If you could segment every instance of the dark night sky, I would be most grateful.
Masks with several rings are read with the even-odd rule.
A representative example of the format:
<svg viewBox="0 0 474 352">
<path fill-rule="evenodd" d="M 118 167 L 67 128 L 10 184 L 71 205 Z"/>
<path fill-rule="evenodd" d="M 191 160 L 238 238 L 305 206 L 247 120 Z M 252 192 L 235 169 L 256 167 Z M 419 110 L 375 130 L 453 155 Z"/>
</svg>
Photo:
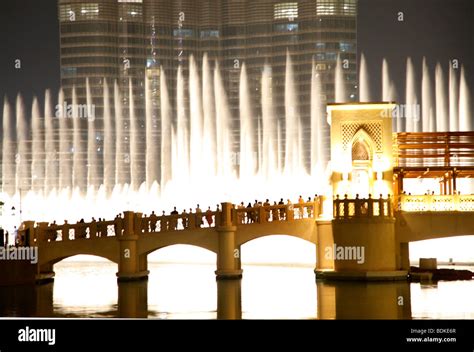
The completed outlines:
<svg viewBox="0 0 474 352">
<path fill-rule="evenodd" d="M 373 99 L 380 100 L 380 75 L 382 58 L 386 57 L 389 61 L 392 78 L 396 81 L 398 92 L 402 95 L 404 86 L 406 56 L 413 56 L 417 74 L 420 74 L 422 57 L 426 55 L 433 70 L 437 61 L 443 63 L 446 71 L 448 61 L 454 57 L 466 66 L 471 94 L 474 90 L 474 0 L 359 0 L 358 37 L 358 52 L 364 52 L 368 61 L 372 84 Z M 11 98 L 21 91 L 28 100 L 36 94 L 42 97 L 45 89 L 50 88 L 57 92 L 59 84 L 59 44 L 56 0 L 16 0 L 3 2 L 0 17 L 0 92 L 1 96 L 6 94 Z M 14 62 L 17 58 L 22 60 L 22 70 L 14 69 Z M 397 22 L 397 15 L 400 10 L 404 12 L 405 22 Z"/>
</svg>

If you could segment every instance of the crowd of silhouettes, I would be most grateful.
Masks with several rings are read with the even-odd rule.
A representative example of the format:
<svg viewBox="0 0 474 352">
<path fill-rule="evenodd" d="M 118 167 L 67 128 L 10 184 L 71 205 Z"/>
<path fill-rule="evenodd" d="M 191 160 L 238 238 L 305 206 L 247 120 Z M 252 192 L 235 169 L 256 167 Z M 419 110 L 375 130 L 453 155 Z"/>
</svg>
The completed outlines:
<svg viewBox="0 0 474 352">
<path fill-rule="evenodd" d="M 161 232 L 173 230 L 186 229 L 192 225 L 196 228 L 213 227 L 217 225 L 216 215 L 220 213 L 221 209 L 219 203 L 213 211 L 210 206 L 204 212 L 201 208 L 199 203 L 195 209 L 184 210 L 180 213 L 176 207 L 167 215 L 164 210 L 159 217 L 153 210 L 149 216 L 145 215 L 141 215 L 139 227 L 143 233 Z M 301 195 L 295 205 L 289 199 L 285 202 L 283 198 L 272 203 L 267 198 L 264 202 L 256 200 L 252 203 L 250 201 L 246 207 L 244 202 L 233 206 L 236 211 L 238 224 L 247 224 L 258 223 L 261 212 L 259 208 L 264 207 L 264 215 L 267 221 L 282 221 L 287 219 L 288 215 L 288 211 L 292 211 L 292 218 L 302 218 L 306 217 L 311 218 L 314 211 L 313 204 L 319 200 L 316 194 L 314 198 L 310 197 L 305 201 Z M 55 221 L 49 225 L 46 234 L 47 241 L 56 241 L 62 233 L 62 240 L 75 239 L 82 239 L 98 237 L 106 237 L 110 234 L 109 227 L 113 225 L 113 231 L 115 236 L 122 236 L 125 226 L 125 221 L 123 215 L 118 213 L 112 222 L 102 218 L 97 220 L 93 217 L 90 223 L 86 223 L 83 218 L 75 224 L 69 224 L 66 219 L 63 225 L 57 225 Z M 8 242 L 4 239 L 3 243 Z"/>
</svg>

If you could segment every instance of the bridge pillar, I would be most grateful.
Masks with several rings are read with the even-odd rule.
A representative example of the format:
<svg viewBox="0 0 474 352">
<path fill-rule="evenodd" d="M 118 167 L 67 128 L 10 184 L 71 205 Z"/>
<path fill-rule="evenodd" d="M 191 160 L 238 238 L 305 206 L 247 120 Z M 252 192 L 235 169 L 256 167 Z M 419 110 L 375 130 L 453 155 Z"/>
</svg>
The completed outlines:
<svg viewBox="0 0 474 352">
<path fill-rule="evenodd" d="M 410 269 L 409 248 L 409 243 L 407 243 L 401 242 L 403 243 L 399 243 L 400 259 L 399 267 L 402 271 L 403 270 L 409 271 Z"/>
<path fill-rule="evenodd" d="M 332 229 L 332 221 L 317 221 L 317 233 L 316 256 L 316 265 L 315 272 L 334 269 L 334 259 L 326 255 L 326 248 L 333 248 L 334 242 L 333 234 Z"/>
<path fill-rule="evenodd" d="M 23 240 L 26 240 L 26 235 L 28 232 L 29 236 L 29 241 L 28 246 L 38 245 L 38 242 L 42 240 L 41 239 L 37 239 L 36 236 L 35 226 L 36 222 L 34 221 L 24 221 L 20 227 L 18 231 L 18 233 L 22 238 L 23 236 Z"/>
<path fill-rule="evenodd" d="M 240 265 L 240 250 L 235 243 L 235 234 L 238 228 L 233 224 L 232 213 L 233 205 L 230 203 L 222 203 L 220 221 L 217 225 L 218 239 L 217 266 L 216 275 L 217 279 L 238 279 L 242 278 L 242 271 Z"/>
<path fill-rule="evenodd" d="M 136 232 L 135 219 L 136 221 L 135 213 L 131 212 L 124 212 L 124 228 L 123 235 L 117 236 L 117 240 L 120 242 L 119 269 L 117 276 L 119 282 L 132 281 L 147 279 L 149 274 L 149 270 L 141 270 L 141 268 L 147 267 L 140 261 L 140 257 L 138 254 L 137 244 L 139 237 Z"/>
<path fill-rule="evenodd" d="M 323 279 L 346 280 L 407 280 L 407 271 L 400 271 L 397 261 L 398 245 L 395 234 L 395 219 L 391 217 L 362 217 L 360 218 L 339 219 L 334 220 L 332 225 L 334 240 L 334 247 L 325 250 L 325 255 L 334 259 L 334 271 L 317 272 L 318 276 Z"/>
<path fill-rule="evenodd" d="M 35 227 L 36 221 L 24 221 L 18 232 L 23 237 L 23 241 L 28 241 L 28 243 L 23 243 L 22 245 L 41 247 L 42 242 L 46 241 L 45 233 L 48 227 L 48 223 L 38 223 L 36 229 Z M 35 263 L 35 282 L 40 285 L 49 283 L 54 281 L 55 274 L 52 263 L 48 263 L 40 265 Z"/>
</svg>

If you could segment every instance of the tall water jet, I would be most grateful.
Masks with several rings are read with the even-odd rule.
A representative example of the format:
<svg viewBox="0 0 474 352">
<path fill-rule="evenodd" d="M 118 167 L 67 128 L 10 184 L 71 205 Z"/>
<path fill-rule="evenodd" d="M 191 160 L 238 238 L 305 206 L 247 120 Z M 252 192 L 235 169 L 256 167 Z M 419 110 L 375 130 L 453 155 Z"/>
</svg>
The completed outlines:
<svg viewBox="0 0 474 352">
<path fill-rule="evenodd" d="M 58 106 L 59 108 L 56 112 L 56 116 L 59 120 L 59 189 L 72 189 L 72 162 L 71 158 L 70 131 L 70 127 L 68 123 L 68 112 L 65 108 L 67 104 L 65 100 L 64 91 L 61 89 L 58 96 Z"/>
<path fill-rule="evenodd" d="M 138 190 L 142 182 L 140 175 L 141 168 L 139 160 L 139 153 L 140 126 L 137 119 L 135 105 L 135 98 L 131 79 L 129 79 L 129 125 L 130 127 L 129 132 L 130 164 L 129 162 L 130 171 L 131 189 L 135 191 Z"/>
<path fill-rule="evenodd" d="M 87 185 L 88 187 L 92 186 L 96 188 L 100 186 L 103 181 L 99 176 L 98 155 L 97 157 L 98 148 L 96 140 L 95 111 L 93 108 L 92 94 L 91 93 L 89 79 L 86 79 L 86 94 L 87 116 L 88 137 L 87 148 L 87 166 L 88 173 L 87 177 L 88 181 Z"/>
<path fill-rule="evenodd" d="M 202 164 L 203 152 L 202 154 L 203 146 L 203 142 L 202 138 L 203 134 L 203 124 L 202 111 L 201 94 L 200 81 L 197 64 L 193 56 L 191 54 L 189 64 L 189 83 L 190 119 L 190 169 L 191 179 L 197 181 L 201 180 L 203 172 Z"/>
<path fill-rule="evenodd" d="M 312 175 L 315 175 L 326 168 L 328 157 L 326 156 L 324 144 L 324 138 L 327 134 L 329 129 L 326 120 L 325 107 L 321 99 L 322 91 L 322 86 L 320 74 L 316 70 L 316 64 L 313 60 L 312 70 L 311 89 L 311 166 L 311 171 Z"/>
<path fill-rule="evenodd" d="M 449 70 L 449 121 L 450 131 L 459 131 L 459 111 L 458 113 L 459 105 L 459 89 L 456 70 L 455 69 L 452 62 L 450 60 L 449 65 L 450 69 Z"/>
<path fill-rule="evenodd" d="M 285 173 L 290 174 L 300 171 L 300 159 L 301 155 L 298 147 L 300 119 L 298 109 L 298 102 L 292 61 L 288 52 L 287 54 L 285 81 L 285 115 L 286 119 L 285 130 L 286 135 L 285 140 L 286 143 L 285 148 Z"/>
<path fill-rule="evenodd" d="M 58 157 L 59 157 L 56 135 L 56 130 L 53 121 L 54 114 L 52 106 L 52 98 L 50 90 L 46 90 L 45 95 L 44 115 L 45 133 L 45 178 L 44 185 L 45 193 L 47 194 L 58 187 L 59 163 Z"/>
<path fill-rule="evenodd" d="M 244 62 L 241 69 L 239 95 L 240 99 L 239 103 L 240 113 L 240 178 L 245 179 L 254 176 L 256 167 L 255 148 L 254 134 L 255 132 L 255 126 L 251 104 L 251 103 L 246 65 Z"/>
<path fill-rule="evenodd" d="M 37 193 L 43 192 L 45 172 L 45 162 L 44 153 L 45 149 L 44 130 L 44 120 L 42 119 L 38 100 L 34 96 L 32 106 L 32 163 L 31 167 L 32 183 L 32 190 Z"/>
<path fill-rule="evenodd" d="M 214 176 L 216 173 L 216 161 L 215 157 L 216 153 L 216 128 L 215 124 L 216 118 L 215 101 L 215 97 L 212 73 L 207 54 L 205 54 L 203 58 L 203 74 L 202 85 L 204 125 L 203 126 L 203 153 L 202 157 L 203 167 L 208 174 L 208 176 Z"/>
<path fill-rule="evenodd" d="M 336 63 L 335 72 L 335 102 L 338 103 L 344 103 L 347 101 L 346 86 L 345 88 L 344 70 L 343 65 L 341 60 L 340 55 L 338 55 Z"/>
<path fill-rule="evenodd" d="M 425 132 L 433 132 L 437 130 L 436 121 L 432 118 L 434 109 L 433 109 L 432 86 L 429 68 L 427 64 L 426 58 L 423 58 L 422 69 L 422 130 Z"/>
<path fill-rule="evenodd" d="M 160 177 L 159 173 L 160 159 L 161 156 L 159 152 L 160 142 L 158 136 L 160 131 L 158 127 L 158 116 L 159 111 L 157 105 L 157 101 L 159 98 L 156 89 L 151 90 L 150 83 L 151 83 L 149 78 L 145 77 L 145 101 L 146 131 L 145 135 L 146 143 L 146 183 L 148 190 L 150 190 L 154 182 L 158 182 Z"/>
<path fill-rule="evenodd" d="M 161 179 L 160 179 L 162 188 L 172 179 L 172 143 L 171 139 L 172 133 L 172 123 L 171 125 L 172 111 L 167 84 L 166 76 L 163 67 L 161 67 L 160 85 L 161 89 L 161 164 Z M 154 158 L 154 155 L 149 155 L 148 158 Z"/>
<path fill-rule="evenodd" d="M 116 146 L 114 136 L 114 125 L 112 116 L 110 90 L 107 79 L 105 79 L 103 88 L 104 110 L 104 128 L 103 161 L 104 168 L 103 177 L 106 194 L 110 195 L 116 183 L 116 169 L 115 152 Z"/>
<path fill-rule="evenodd" d="M 359 101 L 362 102 L 370 102 L 372 101 L 370 91 L 370 82 L 368 70 L 366 60 L 364 54 L 361 54 L 360 64 L 359 79 Z"/>
<path fill-rule="evenodd" d="M 188 120 L 186 115 L 185 102 L 186 102 L 185 95 L 185 85 L 182 66 L 179 66 L 177 76 L 177 125 L 175 133 L 176 134 L 175 143 L 175 148 L 176 150 L 175 157 L 172 163 L 173 171 L 173 179 L 183 182 L 189 181 L 189 175 L 190 161 L 189 163 L 190 153 L 188 139 L 189 138 L 188 125 Z"/>
<path fill-rule="evenodd" d="M 257 172 L 261 172 L 263 165 L 262 155 L 263 151 L 262 127 L 262 123 L 260 118 L 258 116 L 257 121 L 257 168 Z"/>
<path fill-rule="evenodd" d="M 436 132 L 446 132 L 450 130 L 449 120 L 448 105 L 448 99 L 446 91 L 446 81 L 444 75 L 443 69 L 438 62 L 436 66 L 435 77 L 436 106 Z"/>
<path fill-rule="evenodd" d="M 387 61 L 384 57 L 382 65 L 382 102 L 396 102 L 397 100 L 396 93 L 396 89 L 394 83 L 390 77 L 389 66 Z M 398 125 L 400 118 L 394 114 L 392 121 L 392 128 L 394 132 L 398 131 Z"/>
<path fill-rule="evenodd" d="M 214 73 L 214 83 L 216 112 L 216 142 L 217 174 L 222 177 L 229 177 L 233 170 L 234 165 L 232 163 L 232 152 L 231 148 L 232 144 L 232 136 L 230 130 L 231 113 L 229 107 L 225 90 L 218 63 L 216 62 Z"/>
<path fill-rule="evenodd" d="M 2 152 L 2 191 L 8 195 L 13 196 L 16 189 L 16 162 L 15 158 L 16 152 L 16 148 L 13 129 L 13 118 L 10 104 L 9 103 L 7 97 L 4 98 L 3 117 L 3 129 Z"/>
<path fill-rule="evenodd" d="M 389 69 L 388 63 L 386 59 L 384 57 L 382 64 L 382 101 L 385 102 L 390 102 L 391 100 L 390 92 L 391 88 L 391 83 Z"/>
<path fill-rule="evenodd" d="M 406 85 L 406 97 L 405 101 L 406 107 L 406 114 L 405 118 L 406 122 L 406 132 L 421 132 L 421 125 L 417 95 L 415 72 L 414 66 L 410 57 L 407 60 Z M 399 120 L 403 120 L 400 117 Z"/>
<path fill-rule="evenodd" d="M 77 88 L 73 87 L 72 96 L 72 108 L 73 130 L 73 185 L 74 189 L 79 189 L 80 193 L 86 189 L 86 171 L 85 154 L 82 135 L 81 117 L 80 115 L 83 111 L 83 109 L 79 109 L 79 105 L 78 100 L 76 89 Z"/>
<path fill-rule="evenodd" d="M 262 74 L 262 89 L 261 87 L 262 95 L 262 118 L 263 138 L 262 153 L 261 157 L 262 161 L 262 173 L 268 180 L 272 175 L 277 166 L 277 132 L 276 127 L 277 125 L 272 93 L 272 70 L 269 65 L 265 65 Z"/>
<path fill-rule="evenodd" d="M 21 94 L 18 93 L 16 105 L 16 113 L 17 151 L 15 158 L 16 166 L 16 191 L 29 190 L 31 186 L 31 171 L 29 161 L 30 150 L 28 149 L 29 132 L 24 109 L 24 103 Z"/>
<path fill-rule="evenodd" d="M 465 74 L 465 69 L 463 65 L 461 68 L 460 84 L 459 97 L 459 127 L 460 131 L 472 131 L 471 111 L 470 98 L 470 93 Z"/>
<path fill-rule="evenodd" d="M 116 139 L 115 140 L 116 145 L 115 150 L 116 150 L 115 159 L 116 167 L 115 165 L 116 177 L 115 177 L 117 185 L 123 185 L 127 183 L 127 174 L 124 169 L 129 165 L 130 161 L 130 156 L 128 155 L 125 143 L 127 142 L 124 131 L 124 122 L 122 106 L 122 99 L 117 81 L 115 81 L 114 86 L 114 102 L 115 124 Z"/>
<path fill-rule="evenodd" d="M 278 118 L 277 123 L 277 173 L 282 173 L 283 171 L 284 161 L 282 156 L 283 150 L 283 146 L 282 139 L 283 141 L 282 134 L 282 129 L 280 120 Z"/>
</svg>

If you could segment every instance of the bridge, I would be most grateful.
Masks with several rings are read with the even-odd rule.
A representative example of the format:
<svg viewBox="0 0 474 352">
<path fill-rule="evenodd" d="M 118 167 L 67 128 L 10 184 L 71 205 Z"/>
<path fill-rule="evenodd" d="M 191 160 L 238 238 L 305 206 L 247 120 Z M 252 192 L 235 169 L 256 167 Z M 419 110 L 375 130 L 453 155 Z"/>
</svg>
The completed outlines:
<svg viewBox="0 0 474 352">
<path fill-rule="evenodd" d="M 322 197 L 317 197 L 314 202 L 245 208 L 241 208 L 229 203 L 222 203 L 220 210 L 161 216 L 144 216 L 140 213 L 126 212 L 112 221 L 106 221 L 70 224 L 66 223 L 60 225 L 46 223 L 24 222 L 19 232 L 22 239 L 28 238 L 29 244 L 39 247 L 38 280 L 46 280 L 54 277 L 53 265 L 63 260 L 76 255 L 92 255 L 104 258 L 118 264 L 117 276 L 119 281 L 142 279 L 148 277 L 147 262 L 147 255 L 164 247 L 180 244 L 192 245 L 209 250 L 217 255 L 216 274 L 218 279 L 237 278 L 242 277 L 241 262 L 241 246 L 249 241 L 271 235 L 280 234 L 300 238 L 316 245 L 318 236 L 318 227 L 320 232 L 330 227 L 330 222 L 320 219 L 322 208 Z"/>
<path fill-rule="evenodd" d="M 38 280 L 53 278 L 53 265 L 66 258 L 81 254 L 97 255 L 118 264 L 118 281 L 138 280 L 148 277 L 147 255 L 161 248 L 177 244 L 193 245 L 217 253 L 216 274 L 218 279 L 237 279 L 242 277 L 241 261 L 241 246 L 249 241 L 269 235 L 282 234 L 300 238 L 316 245 L 315 272 L 317 277 L 325 279 L 376 280 L 391 280 L 406 279 L 409 268 L 409 242 L 422 240 L 474 234 L 474 195 L 460 193 L 460 182 L 474 178 L 474 132 L 398 133 L 392 133 L 392 113 L 397 106 L 391 103 L 328 104 L 328 120 L 331 125 L 331 193 L 326 196 L 333 198 L 333 209 L 323 209 L 324 198 L 320 197 L 308 203 L 242 208 L 230 203 L 222 203 L 219 210 L 159 217 L 155 215 L 145 216 L 139 213 L 127 212 L 112 221 L 55 225 L 46 223 L 24 222 L 21 233 L 40 249 L 37 273 Z M 439 190 L 412 195 L 406 192 L 406 182 L 411 179 L 432 179 L 439 183 Z"/>
</svg>

